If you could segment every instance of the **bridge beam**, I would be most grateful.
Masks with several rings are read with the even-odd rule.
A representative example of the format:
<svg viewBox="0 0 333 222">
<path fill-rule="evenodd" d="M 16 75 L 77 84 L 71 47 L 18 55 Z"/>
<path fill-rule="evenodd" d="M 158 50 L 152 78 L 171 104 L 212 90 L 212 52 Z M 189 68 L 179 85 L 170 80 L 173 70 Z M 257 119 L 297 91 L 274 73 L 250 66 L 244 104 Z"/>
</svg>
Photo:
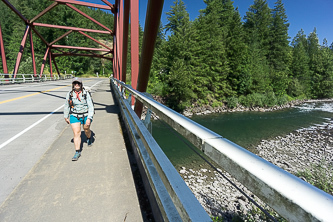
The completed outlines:
<svg viewBox="0 0 333 222">
<path fill-rule="evenodd" d="M 118 59 L 118 77 L 122 82 L 122 68 L 123 68 L 122 64 L 123 46 L 123 31 L 124 15 L 123 17 L 124 10 L 123 8 L 124 4 L 124 0 L 120 0 L 119 3 L 119 10 L 118 27 L 118 47 L 119 45 L 118 56 L 119 56 Z"/>
<path fill-rule="evenodd" d="M 126 82 L 127 63 L 127 59 L 128 41 L 128 34 L 129 16 L 129 12 L 130 4 L 129 0 L 125 0 L 123 4 L 124 4 L 123 23 L 122 30 L 123 28 L 122 37 L 122 49 L 123 47 L 122 54 L 122 81 L 125 82 Z"/>
<path fill-rule="evenodd" d="M 92 29 L 88 29 L 73 27 L 63 26 L 59 25 L 55 25 L 40 23 L 33 23 L 34 26 L 36 26 L 52 28 L 64 29 L 68 30 L 81 31 L 97 33 L 103 34 L 112 34 L 112 30 L 111 33 L 109 32 L 111 31 L 96 30 Z"/>
<path fill-rule="evenodd" d="M 42 76 L 45 65 L 48 53 L 50 49 L 50 47 L 47 47 L 46 52 L 45 51 L 44 57 L 42 63 L 40 74 L 40 79 Z"/>
<path fill-rule="evenodd" d="M 67 3 L 66 2 L 66 6 L 68 6 L 69 7 L 83 16 L 87 18 L 96 24 L 110 32 L 112 35 L 112 30 L 108 28 L 99 22 L 83 12 L 72 5 Z"/>
<path fill-rule="evenodd" d="M 8 74 L 8 72 L 6 58 L 4 47 L 2 32 L 1 27 L 1 22 L 0 25 L 0 49 L 2 61 L 3 66 L 3 70 L 4 74 Z M 8 75 L 4 76 L 7 78 L 8 78 Z"/>
<path fill-rule="evenodd" d="M 84 2 L 80 1 L 70 0 L 54 0 L 55 2 L 62 3 L 68 3 L 78 5 L 89 7 L 97 8 L 102 9 L 108 10 L 112 10 L 113 5 L 108 2 L 109 3 L 108 6 L 106 6 L 98 4 Z"/>
<path fill-rule="evenodd" d="M 100 42 L 94 38 L 85 33 L 81 31 L 78 31 L 79 33 L 94 41 L 100 45 L 110 50 L 110 51 L 114 50 L 112 49 L 106 45 Z"/>
<path fill-rule="evenodd" d="M 2 0 L 13 12 L 19 16 L 20 19 L 21 17 L 21 21 L 22 20 L 27 24 L 29 23 L 27 18 L 24 17 L 15 7 L 6 0 Z"/>
<path fill-rule="evenodd" d="M 32 64 L 33 62 L 32 66 L 33 65 L 34 76 L 35 78 L 37 74 L 36 67 L 35 56 L 34 49 L 33 38 L 32 33 L 32 29 L 29 30 L 30 42 L 31 51 L 32 59 Z"/>
<path fill-rule="evenodd" d="M 60 73 L 56 62 L 55 60 L 55 56 L 54 58 L 53 54 L 51 54 L 53 63 L 54 64 L 57 71 L 58 77 L 60 77 Z"/>
<path fill-rule="evenodd" d="M 131 83 L 132 86 L 136 91 L 137 87 L 137 82 L 139 70 L 139 4 L 137 0 L 131 0 L 130 4 L 131 16 Z M 131 105 L 134 105 L 135 99 L 133 96 L 132 99 Z"/>
<path fill-rule="evenodd" d="M 16 62 L 14 69 L 14 73 L 13 71 L 14 77 L 12 78 L 15 78 L 19 68 L 20 63 L 24 49 L 27 37 L 28 34 L 31 27 L 28 25 L 27 24 L 26 28 L 23 38 L 21 42 L 20 48 L 19 51 Z"/>
<path fill-rule="evenodd" d="M 160 23 L 160 20 L 163 7 L 164 0 L 149 0 L 148 2 L 144 33 L 141 56 L 138 79 L 137 84 L 137 90 L 140 92 L 146 92 L 147 87 L 148 83 L 150 70 L 155 46 L 156 39 Z M 135 111 L 139 117 L 141 116 L 143 105 L 140 103 L 135 103 Z"/>
</svg>

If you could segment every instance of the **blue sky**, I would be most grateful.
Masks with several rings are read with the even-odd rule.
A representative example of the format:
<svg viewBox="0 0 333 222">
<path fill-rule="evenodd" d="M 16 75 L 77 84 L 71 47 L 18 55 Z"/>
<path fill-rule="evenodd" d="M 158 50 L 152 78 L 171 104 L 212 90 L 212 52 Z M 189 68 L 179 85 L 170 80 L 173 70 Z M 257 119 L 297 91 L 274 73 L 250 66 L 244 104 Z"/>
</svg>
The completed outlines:
<svg viewBox="0 0 333 222">
<path fill-rule="evenodd" d="M 324 38 L 326 38 L 329 45 L 333 42 L 333 0 L 283 0 L 284 5 L 288 19 L 289 24 L 290 22 L 289 30 L 290 42 L 302 28 L 307 36 L 316 28 L 319 39 L 319 43 L 322 44 Z M 204 9 L 206 5 L 202 0 L 183 0 L 183 1 L 190 16 L 190 20 L 194 20 L 199 14 L 199 9 Z M 252 0 L 234 0 L 234 6 L 238 8 L 242 19 L 254 1 Z M 164 4 L 162 18 L 162 22 L 165 26 L 167 22 L 166 12 L 170 11 L 172 5 L 174 5 L 174 0 L 164 0 Z M 140 0 L 140 9 L 139 13 L 141 25 L 144 27 L 145 14 L 147 6 L 147 0 Z M 268 0 L 269 7 L 273 10 L 276 0 Z"/>
<path fill-rule="evenodd" d="M 316 27 L 320 45 L 325 37 L 328 41 L 329 46 L 333 41 L 333 13 L 331 12 L 333 8 L 333 0 L 283 0 L 284 5 L 288 19 L 289 24 L 290 22 L 289 30 L 290 42 L 302 28 L 307 36 L 308 36 Z M 183 0 L 190 15 L 190 19 L 193 20 L 199 15 L 199 10 L 205 8 L 205 3 L 201 0 Z M 234 0 L 234 6 L 238 8 L 242 18 L 244 17 L 250 6 L 255 1 L 251 0 Z M 139 0 L 139 15 L 140 23 L 144 28 L 144 23 L 148 0 Z M 166 12 L 170 11 L 171 7 L 173 4 L 174 0 L 164 0 L 164 4 L 162 16 L 162 22 L 165 26 L 167 22 Z M 83 1 L 101 4 L 105 4 L 100 0 L 83 0 Z M 276 0 L 267 0 L 270 8 L 273 9 Z M 113 4 L 114 0 L 108 0 Z"/>
</svg>

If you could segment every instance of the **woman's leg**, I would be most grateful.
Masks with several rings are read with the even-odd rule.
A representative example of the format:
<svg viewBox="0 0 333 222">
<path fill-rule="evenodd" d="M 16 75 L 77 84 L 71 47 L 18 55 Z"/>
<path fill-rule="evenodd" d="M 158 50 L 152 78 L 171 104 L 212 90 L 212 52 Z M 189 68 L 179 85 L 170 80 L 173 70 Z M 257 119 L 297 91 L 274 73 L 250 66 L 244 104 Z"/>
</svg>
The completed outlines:
<svg viewBox="0 0 333 222">
<path fill-rule="evenodd" d="M 81 123 L 79 122 L 75 122 L 77 123 L 72 123 L 71 125 L 74 135 L 74 143 L 75 149 L 76 151 L 80 151 L 81 137 Z"/>
<path fill-rule="evenodd" d="M 91 131 L 90 129 L 91 121 L 89 118 L 88 120 L 86 116 L 85 118 L 83 128 L 86 136 L 88 139 L 91 138 Z"/>
<path fill-rule="evenodd" d="M 91 137 L 91 134 L 90 125 L 85 125 L 83 126 L 86 137 L 89 138 Z"/>
</svg>

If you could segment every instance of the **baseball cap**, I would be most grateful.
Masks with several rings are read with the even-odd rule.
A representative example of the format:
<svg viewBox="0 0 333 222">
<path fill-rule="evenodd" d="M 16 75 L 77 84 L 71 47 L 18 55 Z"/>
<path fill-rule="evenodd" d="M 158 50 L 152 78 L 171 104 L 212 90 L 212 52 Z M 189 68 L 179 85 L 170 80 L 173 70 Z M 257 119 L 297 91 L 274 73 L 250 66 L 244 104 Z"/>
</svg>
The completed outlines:
<svg viewBox="0 0 333 222">
<path fill-rule="evenodd" d="M 77 82 L 81 83 L 82 85 L 82 79 L 77 77 L 75 77 L 72 79 L 72 83 Z"/>
</svg>

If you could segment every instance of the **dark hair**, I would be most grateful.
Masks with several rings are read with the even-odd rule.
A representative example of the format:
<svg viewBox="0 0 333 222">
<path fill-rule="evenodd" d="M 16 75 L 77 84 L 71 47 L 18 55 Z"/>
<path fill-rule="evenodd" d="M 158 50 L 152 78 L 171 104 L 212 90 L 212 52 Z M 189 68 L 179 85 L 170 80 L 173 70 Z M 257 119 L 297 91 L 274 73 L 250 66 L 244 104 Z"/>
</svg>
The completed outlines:
<svg viewBox="0 0 333 222">
<path fill-rule="evenodd" d="M 78 81 L 74 81 L 72 84 L 72 91 L 74 89 L 75 83 L 79 83 L 81 92 L 83 89 L 83 84 Z"/>
</svg>

